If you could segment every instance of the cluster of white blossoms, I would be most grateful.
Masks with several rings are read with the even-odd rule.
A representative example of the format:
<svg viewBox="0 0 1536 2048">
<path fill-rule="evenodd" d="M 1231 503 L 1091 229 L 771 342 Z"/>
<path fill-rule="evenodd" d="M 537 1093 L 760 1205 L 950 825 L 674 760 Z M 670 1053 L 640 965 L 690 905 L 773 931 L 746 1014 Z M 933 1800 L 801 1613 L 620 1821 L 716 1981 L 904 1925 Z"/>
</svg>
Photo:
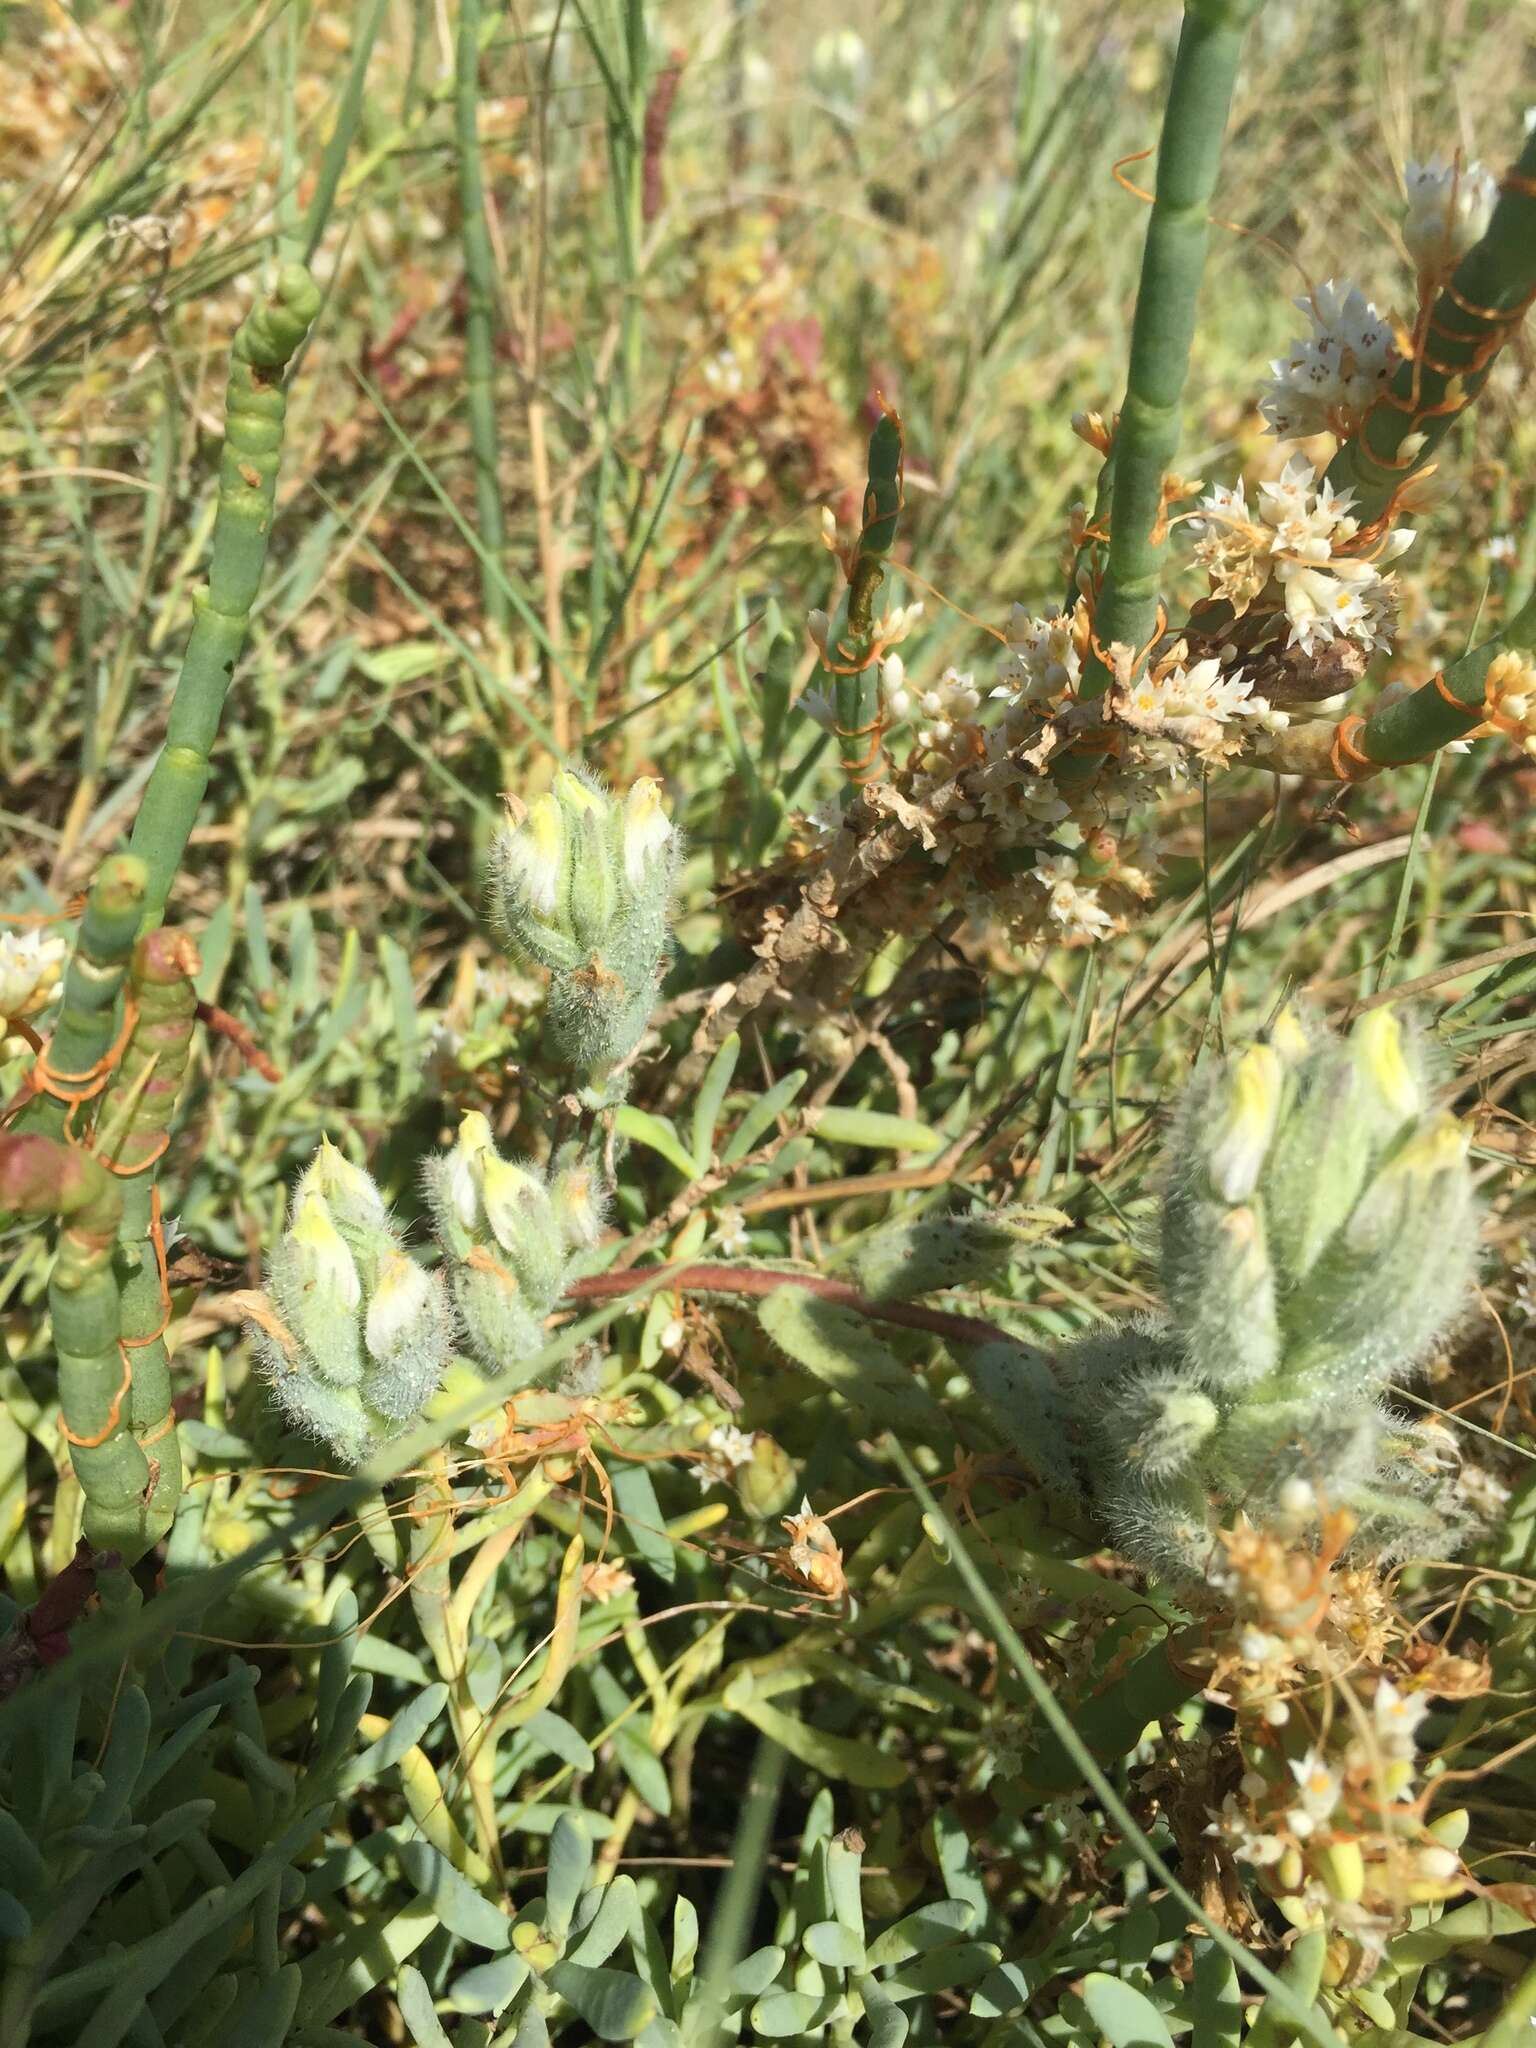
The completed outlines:
<svg viewBox="0 0 1536 2048">
<path fill-rule="evenodd" d="M 1498 198 L 1498 181 L 1480 162 L 1447 163 L 1436 153 L 1423 162 L 1409 162 L 1404 170 L 1408 210 L 1403 229 L 1405 243 L 1422 276 L 1440 277 L 1485 234 Z"/>
<path fill-rule="evenodd" d="M 1242 1775 L 1211 1810 L 1207 1835 L 1249 1870 L 1293 1927 L 1328 1927 L 1346 1971 L 1368 1970 L 1417 1905 L 1451 1898 L 1469 1882 L 1458 1851 L 1467 1832 L 1468 1816 L 1461 1809 L 1427 1817 L 1420 1783 L 1419 1730 L 1435 1696 L 1461 1698 L 1487 1681 L 1469 1661 L 1439 1651 L 1406 1681 L 1392 1658 L 1397 1622 L 1381 1577 L 1368 1565 L 1323 1569 L 1302 1525 L 1323 1512 L 1315 1497 L 1308 1512 L 1298 1482 L 1289 1532 L 1255 1529 L 1243 1519 L 1221 1535 L 1209 1582 L 1232 1612 L 1228 1626 L 1214 1635 L 1210 1694 L 1232 1708 Z"/>
<path fill-rule="evenodd" d="M 1017 603 L 1013 608 L 1007 640 L 1008 652 L 998 664 L 998 687 L 991 692 L 994 697 L 1007 699 L 1012 706 L 1046 703 L 1075 692 L 1081 675 L 1081 657 L 1073 635 L 1073 618 L 1069 612 L 1037 617 Z"/>
<path fill-rule="evenodd" d="M 1249 508 L 1241 480 L 1233 488 L 1218 487 L 1201 499 L 1198 512 L 1187 524 L 1198 538 L 1195 555 L 1210 577 L 1213 595 L 1229 604 L 1240 618 L 1266 596 L 1289 620 L 1288 645 L 1309 654 L 1338 637 L 1372 650 L 1389 648 L 1396 617 L 1395 579 L 1383 570 L 1404 553 L 1416 537 L 1413 529 L 1392 529 L 1375 538 L 1367 554 L 1348 551 L 1362 530 L 1352 513 L 1353 492 L 1337 492 L 1302 455 L 1290 458 L 1279 478 L 1260 485 L 1258 507 Z"/>
<path fill-rule="evenodd" d="M 1207 658 L 1187 666 L 1181 660 L 1169 665 L 1148 665 L 1123 695 L 1124 708 L 1134 714 L 1167 727 L 1175 736 L 1184 722 L 1211 721 L 1223 726 L 1234 719 L 1250 719 L 1265 730 L 1283 730 L 1289 721 L 1286 713 L 1274 709 L 1263 696 L 1254 695 L 1252 682 L 1240 671 L 1226 672 L 1216 658 Z"/>
<path fill-rule="evenodd" d="M 1049 856 L 1038 860 L 1030 872 L 1031 881 L 1045 892 L 1049 917 L 1062 935 L 1098 939 L 1111 935 L 1118 927 L 1116 919 L 1104 908 L 1096 888 L 1079 881 L 1080 863 L 1071 854 Z"/>
<path fill-rule="evenodd" d="M 715 1426 L 709 1433 L 695 1459 L 693 1469 L 695 1479 L 702 1489 L 707 1490 L 715 1485 L 729 1484 L 740 1469 L 751 1463 L 755 1437 L 730 1424 Z"/>
<path fill-rule="evenodd" d="M 48 1006 L 57 991 L 68 951 L 67 939 L 35 928 L 0 931 L 0 1024 L 33 1016 Z"/>
<path fill-rule="evenodd" d="M 1275 361 L 1259 407 L 1271 430 L 1281 439 L 1295 439 L 1326 432 L 1345 435 L 1355 431 L 1399 362 L 1389 322 L 1354 284 L 1329 280 L 1293 302 L 1310 319 L 1312 334 L 1294 342 L 1287 357 Z"/>
<path fill-rule="evenodd" d="M 923 689 L 909 680 L 901 655 L 891 654 L 881 663 L 881 692 L 890 718 L 905 725 L 925 721 L 916 736 L 918 747 L 943 746 L 953 738 L 958 728 L 973 723 L 982 701 L 982 691 L 977 687 L 971 674 L 958 672 L 953 666 L 946 668 L 936 684 Z"/>
</svg>

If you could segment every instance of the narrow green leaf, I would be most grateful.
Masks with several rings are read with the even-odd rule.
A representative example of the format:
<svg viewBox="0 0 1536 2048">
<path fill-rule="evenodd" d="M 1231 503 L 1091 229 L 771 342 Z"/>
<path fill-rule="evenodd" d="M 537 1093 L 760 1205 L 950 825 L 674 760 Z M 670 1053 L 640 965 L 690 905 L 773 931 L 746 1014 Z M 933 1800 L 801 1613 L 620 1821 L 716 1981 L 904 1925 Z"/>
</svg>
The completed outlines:
<svg viewBox="0 0 1536 2048">
<path fill-rule="evenodd" d="M 555 1826 L 548 1843 L 545 1924 L 550 1934 L 559 1942 L 564 1940 L 590 1871 L 593 1853 L 591 1837 L 576 1814 L 566 1813 Z"/>
<path fill-rule="evenodd" d="M 748 1688 L 732 1686 L 725 1695 L 726 1706 L 746 1719 L 792 1755 L 824 1775 L 870 1788 L 891 1788 L 907 1781 L 908 1765 L 861 1740 L 829 1734 L 753 1696 Z"/>
<path fill-rule="evenodd" d="M 615 1112 L 614 1123 L 618 1134 L 656 1153 L 677 1169 L 690 1184 L 697 1177 L 694 1162 L 680 1140 L 672 1122 L 664 1116 L 642 1110 L 631 1104 L 624 1104 Z"/>
<path fill-rule="evenodd" d="M 625 1526 L 633 1555 L 637 1555 L 667 1585 L 675 1583 L 677 1567 L 673 1544 L 665 1529 L 665 1519 L 648 1465 L 637 1461 L 614 1461 L 609 1476 L 616 1509 Z"/>
<path fill-rule="evenodd" d="M 568 2004 L 602 2041 L 626 2041 L 634 2039 L 657 2014 L 654 1996 L 635 1974 L 603 1968 L 590 1968 L 563 1960 L 555 1964 L 546 1975 L 547 1984 Z"/>
<path fill-rule="evenodd" d="M 1097 2027 L 1107 2036 L 1112 2048 L 1175 2048 L 1162 2013 L 1143 1994 L 1116 1978 L 1092 1971 L 1084 1979 L 1081 1987 L 1082 1997 Z"/>
<path fill-rule="evenodd" d="M 438 2019 L 426 1981 L 414 1967 L 405 1964 L 400 1971 L 396 1987 L 396 1999 L 401 2015 L 417 2048 L 450 2048 L 449 2038 Z"/>
<path fill-rule="evenodd" d="M 729 1982 L 731 1993 L 749 1999 L 758 1998 L 777 1977 L 785 1961 L 786 1953 L 782 1947 L 771 1944 L 760 1948 L 743 1957 L 730 1974 Z"/>
<path fill-rule="evenodd" d="M 693 1166 L 696 1173 L 701 1176 L 710 1169 L 714 1148 L 714 1135 L 720 1109 L 736 1067 L 740 1051 L 740 1036 L 733 1031 L 720 1045 L 703 1079 L 695 1102 L 692 1123 Z"/>
<path fill-rule="evenodd" d="M 884 1112 L 829 1106 L 813 1113 L 809 1126 L 819 1140 L 830 1144 L 931 1154 L 942 1150 L 946 1141 L 941 1133 L 920 1122 Z"/>
<path fill-rule="evenodd" d="M 812 1959 L 826 1967 L 839 1970 L 863 1969 L 865 1962 L 865 1949 L 863 1939 L 851 1929 L 835 1920 L 817 1922 L 806 1928 L 801 1937 L 803 1948 Z"/>
<path fill-rule="evenodd" d="M 523 1727 L 523 1734 L 534 1739 L 545 1749 L 578 1771 L 585 1773 L 595 1769 L 596 1757 L 590 1746 L 570 1722 L 550 1709 L 543 1709 L 530 1717 Z"/>
<path fill-rule="evenodd" d="M 452 1982 L 447 2000 L 455 2012 L 470 2014 L 498 2014 L 511 2002 L 531 1974 L 530 1966 L 520 1954 L 510 1951 L 489 1962 L 462 1973 Z"/>
<path fill-rule="evenodd" d="M 819 1995 L 798 1991 L 776 1991 L 762 1998 L 751 2008 L 750 2023 L 756 2034 L 767 2039 L 780 2039 L 808 2035 L 818 2031 L 826 2024 L 841 2001 L 837 1993 Z"/>
<path fill-rule="evenodd" d="M 778 1118 L 790 1108 L 803 1088 L 808 1077 L 805 1070 L 794 1069 L 785 1074 L 749 1108 L 721 1152 L 722 1165 L 734 1166 L 757 1146 Z"/>
<path fill-rule="evenodd" d="M 404 1843 L 398 1854 L 405 1877 L 430 1904 L 444 1925 L 452 1932 L 481 1947 L 499 1950 L 507 1946 L 511 1935 L 507 1917 L 468 1882 L 439 1851 L 426 1842 Z"/>
<path fill-rule="evenodd" d="M 905 1916 L 880 1934 L 869 1946 L 868 1966 L 871 1970 L 902 1964 L 919 1953 L 956 1941 L 970 1929 L 976 1917 L 974 1908 L 965 1900 L 951 1899 L 932 1902 Z"/>
</svg>

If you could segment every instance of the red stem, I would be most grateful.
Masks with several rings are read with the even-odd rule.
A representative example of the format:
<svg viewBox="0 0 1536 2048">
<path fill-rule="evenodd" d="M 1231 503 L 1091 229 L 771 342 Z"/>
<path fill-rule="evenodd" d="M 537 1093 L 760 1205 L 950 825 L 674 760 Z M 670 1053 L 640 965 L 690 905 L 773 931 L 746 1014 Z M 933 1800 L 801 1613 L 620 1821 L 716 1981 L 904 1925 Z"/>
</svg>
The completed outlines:
<svg viewBox="0 0 1536 2048">
<path fill-rule="evenodd" d="M 610 1300 L 643 1287 L 663 1275 L 668 1289 L 762 1298 L 783 1286 L 795 1286 L 869 1319 L 973 1344 L 1012 1339 L 1009 1332 L 986 1321 L 904 1302 L 879 1302 L 863 1296 L 850 1284 L 820 1275 L 791 1270 L 740 1267 L 726 1264 L 700 1263 L 602 1273 L 577 1279 L 567 1291 L 567 1298 L 580 1301 Z"/>
</svg>

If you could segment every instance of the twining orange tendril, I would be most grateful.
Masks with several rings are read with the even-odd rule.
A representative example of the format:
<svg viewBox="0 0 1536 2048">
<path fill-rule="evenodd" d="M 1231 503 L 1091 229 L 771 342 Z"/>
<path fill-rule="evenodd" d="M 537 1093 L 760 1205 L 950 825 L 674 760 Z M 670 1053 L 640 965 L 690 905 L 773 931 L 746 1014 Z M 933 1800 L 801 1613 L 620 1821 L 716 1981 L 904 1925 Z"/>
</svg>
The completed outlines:
<svg viewBox="0 0 1536 2048">
<path fill-rule="evenodd" d="M 1381 765 L 1364 753 L 1356 743 L 1357 736 L 1364 728 L 1366 721 L 1360 714 L 1351 713 L 1341 720 L 1336 730 L 1330 753 L 1330 762 L 1337 779 L 1346 783 L 1361 781 L 1379 771 Z"/>
<path fill-rule="evenodd" d="M 123 1363 L 122 1380 L 110 1406 L 107 1419 L 100 1431 L 90 1436 L 77 1435 L 61 1417 L 60 1425 L 65 1438 L 73 1446 L 83 1448 L 96 1448 L 102 1446 L 120 1425 L 123 1405 L 131 1386 L 131 1365 L 126 1346 L 120 1342 L 119 1347 Z"/>
<path fill-rule="evenodd" d="M 1154 195 L 1134 183 L 1122 175 L 1124 166 L 1146 160 L 1154 155 L 1154 148 L 1150 148 L 1127 155 L 1116 161 L 1112 167 L 1112 174 L 1117 184 L 1131 195 L 1148 204 L 1155 204 Z"/>
</svg>

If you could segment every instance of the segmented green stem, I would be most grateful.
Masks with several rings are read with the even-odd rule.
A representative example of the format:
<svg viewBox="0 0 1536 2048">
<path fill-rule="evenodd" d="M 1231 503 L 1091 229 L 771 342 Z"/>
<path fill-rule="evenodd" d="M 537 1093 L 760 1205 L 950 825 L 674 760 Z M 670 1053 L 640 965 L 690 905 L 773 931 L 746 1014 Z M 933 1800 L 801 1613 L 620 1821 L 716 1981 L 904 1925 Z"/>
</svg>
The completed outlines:
<svg viewBox="0 0 1536 2048">
<path fill-rule="evenodd" d="M 161 926 L 140 940 L 131 965 L 130 986 L 138 1009 L 134 1032 L 102 1106 L 96 1150 L 116 1167 L 123 1205 L 116 1256 L 121 1286 L 121 1332 L 131 1360 L 130 1428 L 146 1457 L 150 1484 L 145 1510 L 144 1541 L 151 1545 L 169 1530 L 180 1495 L 182 1479 L 180 1448 L 174 1425 L 160 1258 L 153 1232 L 158 1164 L 185 1074 L 196 1017 L 196 994 L 192 978 L 200 968 L 196 949 L 184 934 Z"/>
<path fill-rule="evenodd" d="M 126 968 L 143 915 L 149 879 L 144 861 L 116 854 L 102 861 L 95 877 L 63 984 L 62 1005 L 47 1051 L 48 1068 L 64 1091 L 82 1091 L 111 1047 L 116 1027 L 119 997 Z M 61 1134 L 70 1105 L 66 1100 L 42 1092 L 27 1105 L 18 1120 L 18 1128 Z"/>
<path fill-rule="evenodd" d="M 879 747 L 880 683 L 879 628 L 873 614 L 874 601 L 884 578 L 885 562 L 895 541 L 903 497 L 903 442 L 900 421 L 894 413 L 883 412 L 870 437 L 862 523 L 849 566 L 848 589 L 828 634 L 828 657 L 840 755 L 854 789 L 870 780 Z"/>
<path fill-rule="evenodd" d="M 206 789 L 211 751 L 236 662 L 242 650 L 268 547 L 286 408 L 281 377 L 319 308 L 320 294 L 305 271 L 294 264 L 280 273 L 275 299 L 254 309 L 235 336 L 226 400 L 226 428 L 207 592 L 201 594 L 170 711 L 165 742 L 145 790 L 129 848 L 149 869 L 142 926 L 158 923 Z"/>
<path fill-rule="evenodd" d="M 1419 760 L 1472 732 L 1484 719 L 1486 672 L 1497 655 L 1514 652 L 1536 661 L 1536 600 L 1534 596 L 1495 634 L 1410 695 L 1382 707 L 1349 733 L 1351 750 L 1367 762 L 1385 768 Z M 1342 763 L 1335 749 L 1339 725 L 1317 719 L 1274 736 L 1263 749 L 1262 764 L 1278 772 L 1328 777 L 1353 768 L 1368 772 L 1346 754 Z"/>
<path fill-rule="evenodd" d="M 1161 490 L 1180 437 L 1181 411 L 1208 237 L 1208 210 L 1218 173 L 1224 132 L 1245 29 L 1258 10 L 1259 0 L 1188 0 L 1168 93 L 1134 320 L 1127 389 L 1115 438 L 1110 537 L 1105 575 L 1095 609 L 1095 637 L 1106 651 L 1117 642 L 1142 655 L 1156 633 L 1161 574 L 1167 543 Z M 1082 694 L 1095 697 L 1107 687 L 1110 670 L 1095 655 L 1084 664 Z"/>
<path fill-rule="evenodd" d="M 1480 393 L 1500 348 L 1513 332 L 1536 286 L 1536 133 L 1533 129 L 1499 198 L 1484 236 L 1461 260 L 1448 285 L 1438 293 L 1423 341 L 1421 361 L 1404 360 L 1393 376 L 1387 395 L 1372 408 L 1358 436 L 1342 444 L 1328 468 L 1329 483 L 1356 492 L 1356 515 L 1365 523 L 1379 516 L 1408 477 L 1427 463 L 1459 414 Z"/>
<path fill-rule="evenodd" d="M 456 47 L 456 136 L 466 299 L 465 334 L 465 382 L 475 477 L 477 520 L 484 553 L 480 569 L 483 617 L 499 652 L 505 645 L 508 617 L 506 590 L 499 570 L 505 549 L 505 525 L 500 486 L 494 379 L 495 266 L 486 213 L 478 121 L 481 0 L 461 0 Z"/>
<path fill-rule="evenodd" d="M 19 1216 L 58 1218 L 63 1223 L 49 1293 L 63 1419 L 70 1436 L 70 1458 L 85 1497 L 84 1531 L 94 1548 L 115 1549 L 131 1560 L 147 1549 L 146 1506 L 150 1475 L 147 1458 L 131 1432 L 119 1284 L 113 1258 L 124 1202 L 114 1179 L 93 1155 L 39 1134 L 0 1134 L 0 1204 Z"/>
</svg>

